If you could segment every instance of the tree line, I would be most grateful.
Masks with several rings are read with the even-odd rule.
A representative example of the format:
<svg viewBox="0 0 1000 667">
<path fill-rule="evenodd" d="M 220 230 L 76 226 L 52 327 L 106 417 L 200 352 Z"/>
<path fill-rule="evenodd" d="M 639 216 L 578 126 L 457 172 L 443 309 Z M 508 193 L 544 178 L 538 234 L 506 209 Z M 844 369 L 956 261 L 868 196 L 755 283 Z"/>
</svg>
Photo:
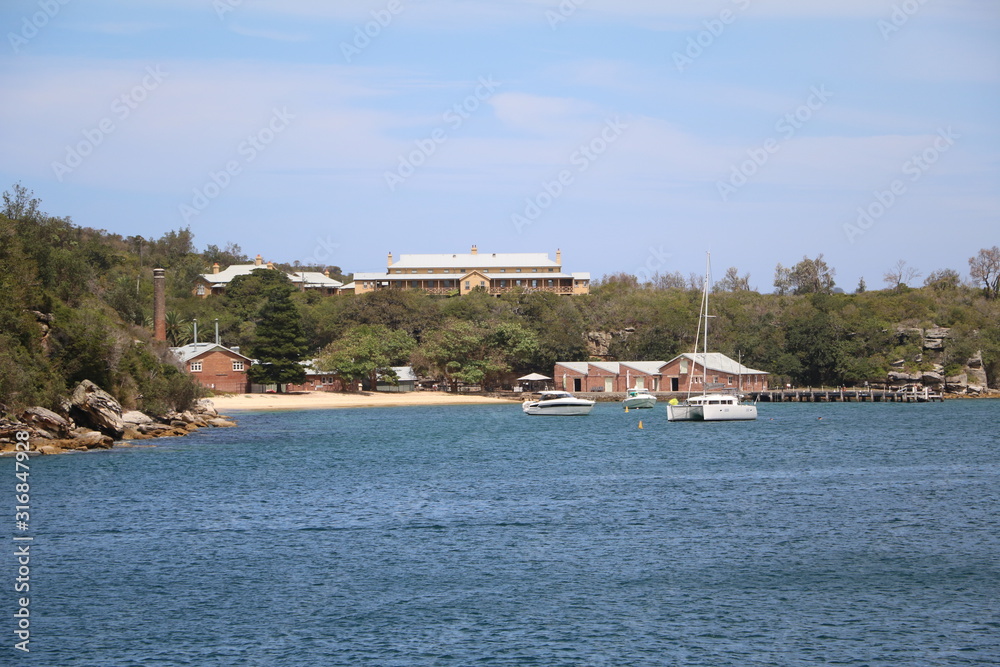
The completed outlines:
<svg viewBox="0 0 1000 667">
<path fill-rule="evenodd" d="M 74 225 L 71 220 L 42 214 L 38 200 L 18 184 L 5 194 L 0 224 L 0 288 L 9 298 L 0 300 L 0 404 L 53 404 L 77 380 L 90 378 L 127 404 L 154 411 L 189 401 L 198 391 L 162 346 L 151 340 L 152 267 L 167 268 L 167 329 L 171 345 L 190 343 L 195 319 L 203 340 L 213 337 L 217 320 L 222 343 L 264 363 L 253 371 L 254 381 L 299 382 L 302 360 L 309 359 L 347 379 L 376 380 L 401 364 L 455 387 L 461 383 L 501 388 L 529 371 L 550 374 L 555 361 L 585 361 L 597 352 L 609 360 L 666 360 L 693 349 L 703 277 L 669 272 L 641 282 L 629 274 L 610 275 L 595 283 L 589 295 L 569 297 L 525 290 L 494 297 L 479 290 L 462 297 L 431 296 L 415 290 L 384 290 L 358 295 L 327 296 L 295 287 L 281 272 L 262 270 L 232 280 L 225 294 L 199 298 L 191 291 L 197 274 L 210 272 L 212 264 L 250 263 L 238 244 L 196 250 L 190 229 L 171 231 L 158 238 L 119 235 Z M 835 270 L 820 256 L 776 267 L 772 294 L 754 291 L 748 275 L 731 266 L 712 287 L 712 348 L 784 380 L 800 384 L 854 384 L 883 381 L 892 363 L 901 359 L 915 371 L 931 366 L 918 343 L 898 333 L 908 327 L 950 326 L 952 335 L 938 363 L 953 373 L 980 350 L 990 378 L 1000 378 L 1000 248 L 981 249 L 970 258 L 967 279 L 953 269 L 934 270 L 918 285 L 919 272 L 901 261 L 884 272 L 885 289 L 869 290 L 863 281 L 849 294 L 835 286 Z M 286 270 L 324 270 L 349 281 L 339 267 L 278 266 Z"/>
</svg>

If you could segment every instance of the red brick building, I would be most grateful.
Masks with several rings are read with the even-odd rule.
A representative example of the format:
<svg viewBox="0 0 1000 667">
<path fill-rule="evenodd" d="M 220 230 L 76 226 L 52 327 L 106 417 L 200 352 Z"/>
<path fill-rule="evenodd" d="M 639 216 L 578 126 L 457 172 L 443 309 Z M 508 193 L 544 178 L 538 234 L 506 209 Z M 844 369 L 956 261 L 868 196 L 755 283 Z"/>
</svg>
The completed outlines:
<svg viewBox="0 0 1000 667">
<path fill-rule="evenodd" d="M 746 367 L 720 353 L 709 353 L 707 357 L 703 354 L 683 354 L 669 361 L 605 362 L 559 362 L 554 366 L 553 381 L 556 387 L 572 392 L 624 392 L 631 388 L 642 388 L 657 392 L 672 392 L 703 391 L 758 391 L 768 388 L 768 373 Z M 707 368 L 707 383 L 703 385 L 702 361 L 704 357 Z"/>
<path fill-rule="evenodd" d="M 250 385 L 247 373 L 253 361 L 236 350 L 212 343 L 197 343 L 171 349 L 184 368 L 200 385 L 219 392 L 242 393 L 249 391 Z"/>
</svg>

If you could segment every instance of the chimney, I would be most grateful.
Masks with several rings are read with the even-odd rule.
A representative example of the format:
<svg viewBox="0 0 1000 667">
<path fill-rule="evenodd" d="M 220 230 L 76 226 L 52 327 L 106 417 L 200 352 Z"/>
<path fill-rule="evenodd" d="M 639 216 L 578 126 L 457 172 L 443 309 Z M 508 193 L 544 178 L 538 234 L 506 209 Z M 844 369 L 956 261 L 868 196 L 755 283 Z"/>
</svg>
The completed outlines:
<svg viewBox="0 0 1000 667">
<path fill-rule="evenodd" d="M 478 249 L 476 245 L 474 243 L 471 248 L 471 254 L 473 255 L 477 255 L 478 253 Z"/>
<path fill-rule="evenodd" d="M 560 267 L 562 266 L 561 249 L 557 249 L 556 256 L 556 260 L 555 258 L 556 264 Z"/>
<path fill-rule="evenodd" d="M 323 273 L 325 277 L 326 276 L 328 279 L 330 276 L 330 272 L 328 268 L 326 268 Z"/>
<path fill-rule="evenodd" d="M 165 271 L 161 268 L 155 268 L 153 271 L 153 283 L 154 301 L 153 305 L 154 337 L 155 340 L 166 341 L 165 302 Z"/>
<path fill-rule="evenodd" d="M 212 273 L 214 274 L 218 274 L 220 270 L 220 266 L 218 262 L 215 262 L 212 267 Z"/>
<path fill-rule="evenodd" d="M 263 263 L 263 259 L 261 255 L 257 253 L 257 255 L 254 262 L 255 266 L 261 266 Z"/>
<path fill-rule="evenodd" d="M 275 268 L 272 262 L 268 262 L 266 266 L 267 269 L 271 269 L 272 270 Z"/>
<path fill-rule="evenodd" d="M 393 262 L 393 255 L 390 251 L 388 254 L 387 263 L 387 268 L 392 266 Z"/>
</svg>

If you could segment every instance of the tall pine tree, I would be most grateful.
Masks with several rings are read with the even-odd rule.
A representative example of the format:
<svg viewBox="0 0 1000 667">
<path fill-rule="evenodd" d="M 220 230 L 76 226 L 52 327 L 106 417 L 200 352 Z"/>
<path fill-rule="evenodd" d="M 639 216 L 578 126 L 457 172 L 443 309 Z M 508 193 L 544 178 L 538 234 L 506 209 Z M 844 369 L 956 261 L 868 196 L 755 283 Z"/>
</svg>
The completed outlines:
<svg viewBox="0 0 1000 667">
<path fill-rule="evenodd" d="M 283 384 L 304 382 L 306 372 L 301 364 L 309 348 L 302 329 L 299 311 L 290 297 L 294 287 L 289 283 L 275 285 L 268 289 L 265 300 L 260 309 L 251 354 L 258 362 L 251 367 L 248 374 L 252 382 L 260 384 L 277 384 L 279 393 Z"/>
</svg>

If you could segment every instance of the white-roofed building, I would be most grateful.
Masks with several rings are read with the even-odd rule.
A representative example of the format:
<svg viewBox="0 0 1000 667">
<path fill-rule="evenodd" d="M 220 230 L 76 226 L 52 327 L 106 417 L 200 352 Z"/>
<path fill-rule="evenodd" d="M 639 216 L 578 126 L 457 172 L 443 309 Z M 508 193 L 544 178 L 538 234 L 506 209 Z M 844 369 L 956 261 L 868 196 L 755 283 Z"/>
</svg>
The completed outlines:
<svg viewBox="0 0 1000 667">
<path fill-rule="evenodd" d="M 222 270 L 217 262 L 212 266 L 212 272 L 198 275 L 192 293 L 205 299 L 210 295 L 224 294 L 229 283 L 239 275 L 248 275 L 253 271 L 259 269 L 277 270 L 273 263 L 264 261 L 259 253 L 252 264 L 231 265 Z M 327 295 L 337 294 L 342 286 L 341 282 L 331 278 L 328 270 L 323 272 L 316 272 L 302 271 L 286 274 L 291 282 L 297 287 L 303 290 L 314 290 Z"/>
<path fill-rule="evenodd" d="M 480 253 L 474 244 L 469 253 L 443 254 L 402 254 L 397 261 L 389 252 L 386 271 L 354 273 L 354 291 L 359 294 L 382 289 L 418 289 L 431 294 L 446 295 L 463 295 L 480 288 L 493 296 L 514 290 L 541 291 L 565 295 L 589 294 L 590 273 L 565 273 L 562 268 L 561 251 L 557 250 L 555 261 L 545 253 Z"/>
</svg>

